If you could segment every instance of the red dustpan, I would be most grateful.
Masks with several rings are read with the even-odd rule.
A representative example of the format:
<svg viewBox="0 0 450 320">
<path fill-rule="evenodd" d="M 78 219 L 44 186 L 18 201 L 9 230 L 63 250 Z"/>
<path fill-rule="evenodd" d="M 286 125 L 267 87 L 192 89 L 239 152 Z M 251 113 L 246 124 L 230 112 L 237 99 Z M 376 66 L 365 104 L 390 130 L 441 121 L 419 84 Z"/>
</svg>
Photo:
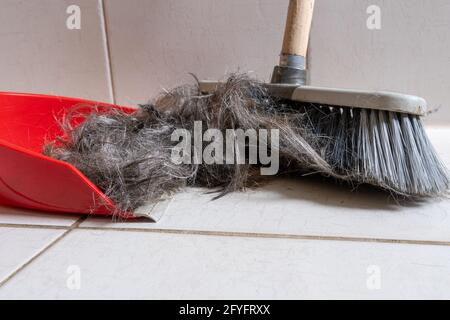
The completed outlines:
<svg viewBox="0 0 450 320">
<path fill-rule="evenodd" d="M 119 211 L 113 201 L 103 194 L 97 187 L 72 165 L 42 155 L 42 147 L 46 143 L 63 133 L 57 122 L 66 114 L 75 107 L 87 113 L 92 112 L 92 108 L 80 108 L 80 106 L 97 106 L 99 111 L 115 108 L 132 113 L 134 109 L 96 102 L 72 98 L 52 96 L 14 93 L 0 93 L 0 205 L 19 207 L 37 210 L 64 213 L 82 213 L 87 214 L 110 215 L 114 214 L 126 218 L 132 217 L 131 213 Z"/>
</svg>

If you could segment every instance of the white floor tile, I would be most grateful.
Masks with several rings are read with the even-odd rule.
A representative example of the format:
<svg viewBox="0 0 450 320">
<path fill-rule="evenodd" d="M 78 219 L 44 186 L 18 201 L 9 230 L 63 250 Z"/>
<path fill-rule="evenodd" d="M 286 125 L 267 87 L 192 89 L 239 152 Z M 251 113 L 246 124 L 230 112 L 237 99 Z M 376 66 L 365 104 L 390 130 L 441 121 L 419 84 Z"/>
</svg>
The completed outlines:
<svg viewBox="0 0 450 320">
<path fill-rule="evenodd" d="M 347 188 L 339 187 L 317 179 L 303 178 L 305 179 L 279 179 L 255 190 L 250 190 L 245 193 L 235 193 L 214 201 L 212 196 L 199 189 L 193 189 L 177 194 L 167 208 L 162 208 L 165 212 L 158 223 L 132 222 L 114 223 L 109 219 L 90 217 L 81 226 L 170 229 L 240 232 L 273 233 L 285 234 L 381 238 L 388 239 L 421 240 L 450 241 L 450 200 L 435 200 L 413 205 L 398 205 L 384 193 L 371 190 L 352 192 Z"/>
<path fill-rule="evenodd" d="M 157 224 L 140 221 L 136 222 L 114 223 L 109 219 L 91 217 L 81 226 L 102 227 L 147 228 L 216 231 L 269 233 L 305 235 L 356 237 L 390 239 L 450 241 L 450 199 L 434 199 L 418 203 L 407 203 L 399 204 L 385 193 L 367 188 L 353 192 L 347 187 L 337 185 L 325 179 L 305 178 L 292 179 L 277 179 L 262 187 L 242 193 L 234 193 L 212 202 L 213 195 L 206 194 L 203 189 L 189 189 L 176 195 L 169 205 L 156 208 L 162 217 Z M 450 129 L 431 128 L 429 133 L 437 149 L 450 167 L 450 146 L 447 142 L 450 135 Z"/>
<path fill-rule="evenodd" d="M 34 229 L 18 228 L 10 228 L 0 227 L 0 282 L 7 278 L 11 274 L 20 267 L 27 262 L 49 244 L 64 232 L 63 230 Z"/>
<path fill-rule="evenodd" d="M 435 149 L 442 159 L 447 166 L 447 168 L 450 168 L 450 146 L 449 142 L 450 138 L 450 127 L 427 127 L 427 133 L 432 142 Z"/>
<path fill-rule="evenodd" d="M 79 217 L 78 215 L 73 215 L 58 213 L 48 213 L 22 209 L 5 207 L 0 206 L 0 224 L 37 225 L 60 226 L 69 226 L 73 224 Z"/>
<path fill-rule="evenodd" d="M 128 232 L 75 230 L 39 258 L 0 289 L 0 298 L 87 298 L 106 299 L 110 298 L 205 299 L 233 298 L 258 299 L 343 298 L 450 298 L 450 252 L 448 247 L 441 246 L 401 245 L 374 243 L 293 240 L 289 239 L 249 238 L 166 234 L 143 232 Z"/>
</svg>

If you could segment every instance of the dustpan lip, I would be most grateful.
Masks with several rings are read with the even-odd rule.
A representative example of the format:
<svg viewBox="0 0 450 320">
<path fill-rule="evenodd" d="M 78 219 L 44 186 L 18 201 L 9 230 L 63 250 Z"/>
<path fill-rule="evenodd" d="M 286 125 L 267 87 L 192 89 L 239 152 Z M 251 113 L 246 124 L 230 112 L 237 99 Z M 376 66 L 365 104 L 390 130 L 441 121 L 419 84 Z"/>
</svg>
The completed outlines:
<svg viewBox="0 0 450 320">
<path fill-rule="evenodd" d="M 71 101 L 78 103 L 85 103 L 94 104 L 106 107 L 112 107 L 117 108 L 125 112 L 129 112 L 131 113 L 137 111 L 138 109 L 133 107 L 118 105 L 113 103 L 103 102 L 87 99 L 74 97 L 70 96 L 56 95 L 46 94 L 34 93 L 16 92 L 0 91 L 0 98 L 3 97 L 8 96 L 41 98 L 48 99 L 59 99 L 60 101 L 65 100 Z"/>
</svg>

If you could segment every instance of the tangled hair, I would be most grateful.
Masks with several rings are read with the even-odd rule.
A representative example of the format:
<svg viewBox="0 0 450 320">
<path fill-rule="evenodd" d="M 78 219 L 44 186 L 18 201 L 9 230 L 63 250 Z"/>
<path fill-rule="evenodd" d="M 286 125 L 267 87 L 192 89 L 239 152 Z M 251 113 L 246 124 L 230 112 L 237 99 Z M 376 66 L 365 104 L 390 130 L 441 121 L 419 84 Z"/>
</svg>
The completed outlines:
<svg viewBox="0 0 450 320">
<path fill-rule="evenodd" d="M 202 94 L 198 84 L 183 86 L 162 94 L 151 103 L 141 106 L 136 113 L 129 114 L 113 109 L 106 113 L 93 112 L 86 116 L 83 122 L 75 127 L 70 126 L 72 117 L 81 117 L 75 110 L 62 124 L 65 134 L 58 142 L 47 143 L 43 154 L 72 164 L 76 167 L 114 201 L 119 209 L 126 211 L 132 210 L 150 201 L 157 201 L 185 186 L 198 186 L 217 189 L 219 196 L 233 191 L 240 190 L 255 183 L 260 176 L 260 165 L 242 164 L 175 164 L 172 159 L 172 150 L 180 142 L 171 140 L 172 133 L 177 129 L 186 129 L 193 132 L 195 121 L 202 121 L 204 130 L 211 128 L 218 129 L 224 132 L 228 129 L 279 129 L 279 139 L 280 173 L 295 171 L 306 172 L 315 172 L 345 180 L 361 182 L 360 177 L 355 177 L 352 172 L 335 163 L 335 144 L 326 134 L 319 134 L 311 119 L 312 115 L 306 111 L 312 106 L 296 102 L 277 100 L 268 93 L 263 84 L 244 75 L 232 75 L 211 94 Z M 391 186 L 378 182 L 373 184 L 398 192 Z"/>
</svg>

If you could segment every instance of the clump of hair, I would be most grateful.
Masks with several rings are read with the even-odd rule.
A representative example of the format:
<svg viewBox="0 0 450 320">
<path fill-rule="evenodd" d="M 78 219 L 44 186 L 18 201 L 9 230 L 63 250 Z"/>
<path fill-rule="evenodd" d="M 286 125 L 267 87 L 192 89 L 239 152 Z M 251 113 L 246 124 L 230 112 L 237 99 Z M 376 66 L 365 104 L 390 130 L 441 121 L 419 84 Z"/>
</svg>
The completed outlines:
<svg viewBox="0 0 450 320">
<path fill-rule="evenodd" d="M 170 194 L 185 186 L 197 186 L 213 188 L 221 195 L 244 188 L 253 184 L 260 174 L 255 165 L 245 164 L 184 164 L 176 165 L 172 160 L 172 150 L 178 142 L 170 140 L 175 129 L 193 130 L 194 121 L 202 121 L 204 130 L 211 128 L 222 130 L 231 129 L 280 129 L 280 162 L 283 168 L 298 166 L 325 173 L 331 173 L 331 168 L 314 149 L 320 144 L 302 124 L 303 116 L 280 106 L 280 102 L 271 97 L 261 83 L 244 75 L 233 75 L 225 82 L 221 84 L 213 94 L 202 94 L 197 83 L 176 88 L 159 96 L 151 103 L 142 106 L 132 115 L 113 108 L 107 112 L 93 112 L 84 116 L 74 111 L 66 116 L 62 124 L 65 134 L 56 141 L 48 143 L 43 150 L 45 155 L 73 164 L 78 169 L 116 203 L 117 207 L 125 211 L 135 209 L 145 203 L 158 200 L 162 197 Z M 77 127 L 69 125 L 76 116 L 86 118 Z"/>
<path fill-rule="evenodd" d="M 260 177 L 259 164 L 174 164 L 171 151 L 180 142 L 171 140 L 172 133 L 179 128 L 193 132 L 195 121 L 202 121 L 204 131 L 208 129 L 220 129 L 224 134 L 227 129 L 256 129 L 279 129 L 278 151 L 280 158 L 279 173 L 298 171 L 303 172 L 313 172 L 353 183 L 368 183 L 402 196 L 422 196 L 442 194 L 448 189 L 449 181 L 445 167 L 435 160 L 440 173 L 440 188 L 411 190 L 398 183 L 382 177 L 367 175 L 365 171 L 357 170 L 367 157 L 359 142 L 358 135 L 362 129 L 356 125 L 352 125 L 363 111 L 356 109 L 351 113 L 328 106 L 318 106 L 307 103 L 280 100 L 271 96 L 263 84 L 245 75 L 232 75 L 224 82 L 220 83 L 212 94 L 202 94 L 198 83 L 179 87 L 163 93 L 149 104 L 143 105 L 134 113 L 130 114 L 112 108 L 107 112 L 92 112 L 85 116 L 75 111 L 68 115 L 62 125 L 65 135 L 45 146 L 44 154 L 72 164 L 114 201 L 120 210 L 131 211 L 146 203 L 159 200 L 185 186 L 200 186 L 216 190 L 220 196 L 233 191 L 241 190 L 253 184 Z M 85 117 L 78 126 L 71 126 L 72 120 Z"/>
</svg>

